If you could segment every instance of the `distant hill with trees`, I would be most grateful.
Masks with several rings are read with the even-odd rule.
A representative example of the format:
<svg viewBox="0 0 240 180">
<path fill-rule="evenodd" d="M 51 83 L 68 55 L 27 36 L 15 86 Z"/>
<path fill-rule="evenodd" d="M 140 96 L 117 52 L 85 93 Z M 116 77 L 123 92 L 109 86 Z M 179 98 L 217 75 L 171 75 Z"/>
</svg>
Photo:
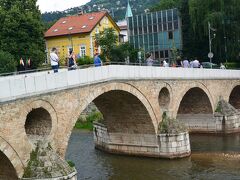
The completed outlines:
<svg viewBox="0 0 240 180">
<path fill-rule="evenodd" d="M 84 5 L 83 6 L 71 8 L 64 11 L 47 12 L 42 14 L 42 18 L 44 22 L 54 22 L 60 18 L 65 16 L 77 14 L 82 8 L 84 12 L 91 12 L 100 11 L 104 10 L 109 12 L 114 19 L 114 20 L 118 21 L 119 20 L 124 19 L 126 11 L 127 5 L 128 0 L 91 0 L 91 1 Z M 155 4 L 156 4 L 160 1 L 158 0 L 129 0 L 133 13 L 134 14 L 138 14 L 142 13 L 147 10 Z"/>
</svg>

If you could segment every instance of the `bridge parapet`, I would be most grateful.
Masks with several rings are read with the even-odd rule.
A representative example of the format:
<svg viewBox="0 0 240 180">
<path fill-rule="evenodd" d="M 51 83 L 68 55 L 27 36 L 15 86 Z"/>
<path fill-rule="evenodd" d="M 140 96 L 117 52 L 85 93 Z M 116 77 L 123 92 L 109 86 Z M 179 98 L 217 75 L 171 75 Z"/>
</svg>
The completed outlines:
<svg viewBox="0 0 240 180">
<path fill-rule="evenodd" d="M 117 80 L 142 80 L 149 79 L 155 80 L 159 79 L 164 80 L 202 80 L 233 79 L 240 79 L 240 71 L 236 70 L 205 69 L 181 68 L 169 68 L 149 66 L 139 66 L 117 65 L 110 65 L 94 68 L 96 67 L 92 67 L 84 69 L 79 69 L 72 71 L 63 70 L 58 73 L 47 72 L 42 72 L 25 74 L 3 77 L 0 78 L 0 85 L 1 89 L 0 94 L 0 103 L 25 97 L 29 96 L 42 94 L 59 90 L 67 89 L 75 87 L 88 85 L 103 82 Z"/>
</svg>

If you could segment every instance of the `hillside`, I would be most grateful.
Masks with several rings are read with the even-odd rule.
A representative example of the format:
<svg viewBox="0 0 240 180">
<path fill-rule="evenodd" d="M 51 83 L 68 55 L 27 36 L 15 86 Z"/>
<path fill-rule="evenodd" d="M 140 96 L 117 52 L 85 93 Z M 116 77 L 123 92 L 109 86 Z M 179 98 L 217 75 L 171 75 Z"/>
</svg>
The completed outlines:
<svg viewBox="0 0 240 180">
<path fill-rule="evenodd" d="M 59 19 L 60 18 L 65 16 L 77 14 L 81 8 L 86 12 L 91 12 L 105 10 L 109 12 L 116 21 L 123 19 L 125 16 L 127 4 L 127 0 L 91 0 L 90 2 L 82 6 L 78 7 L 76 7 L 62 11 L 50 12 L 42 14 L 43 21 L 46 22 L 53 22 Z M 159 2 L 159 0 L 129 0 L 133 13 L 134 14 L 138 14 L 142 13 L 147 9 L 151 7 L 155 4 Z"/>
</svg>

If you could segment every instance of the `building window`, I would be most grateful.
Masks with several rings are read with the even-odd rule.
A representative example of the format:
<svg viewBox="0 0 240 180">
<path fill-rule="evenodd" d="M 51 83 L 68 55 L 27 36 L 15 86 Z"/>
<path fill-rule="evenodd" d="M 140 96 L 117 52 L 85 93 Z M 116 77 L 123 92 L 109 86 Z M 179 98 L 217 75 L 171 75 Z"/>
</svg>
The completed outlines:
<svg viewBox="0 0 240 180">
<path fill-rule="evenodd" d="M 164 51 L 160 51 L 160 58 L 164 58 Z"/>
<path fill-rule="evenodd" d="M 168 58 L 169 56 L 168 50 L 165 50 L 165 58 Z"/>
<path fill-rule="evenodd" d="M 174 29 L 178 29 L 178 21 L 174 21 Z"/>
<path fill-rule="evenodd" d="M 168 30 L 173 30 L 172 22 L 171 22 L 169 23 L 168 24 Z"/>
<path fill-rule="evenodd" d="M 80 55 L 81 57 L 85 57 L 86 55 L 86 45 L 81 45 L 80 48 Z"/>
<path fill-rule="evenodd" d="M 99 28 L 97 26 L 96 28 L 96 34 L 100 33 L 99 32 Z"/>
<path fill-rule="evenodd" d="M 174 32 L 170 31 L 168 33 L 168 39 L 173 39 L 173 33 Z"/>
</svg>

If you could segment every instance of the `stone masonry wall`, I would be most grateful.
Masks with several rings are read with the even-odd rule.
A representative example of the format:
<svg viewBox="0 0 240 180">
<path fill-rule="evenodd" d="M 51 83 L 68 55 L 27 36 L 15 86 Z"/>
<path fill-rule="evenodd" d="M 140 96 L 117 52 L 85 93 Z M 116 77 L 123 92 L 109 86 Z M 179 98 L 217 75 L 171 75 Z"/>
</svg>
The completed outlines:
<svg viewBox="0 0 240 180">
<path fill-rule="evenodd" d="M 176 119 L 180 103 L 184 95 L 192 88 L 197 87 L 203 90 L 206 94 L 210 102 L 212 109 L 215 110 L 220 97 L 229 102 L 230 95 L 235 86 L 240 85 L 240 79 L 232 80 L 168 80 L 149 80 L 134 80 L 128 81 L 124 80 L 120 80 L 77 87 L 62 91 L 50 92 L 44 92 L 40 95 L 29 94 L 29 97 L 22 98 L 0 104 L 0 137 L 6 141 L 9 145 L 8 147 L 0 145 L 4 149 L 4 153 L 13 152 L 16 154 L 14 158 L 10 155 L 7 156 L 17 171 L 19 178 L 23 172 L 23 165 L 26 165 L 32 150 L 32 145 L 28 138 L 25 129 L 25 124 L 28 114 L 34 109 L 41 107 L 48 111 L 51 116 L 52 122 L 52 128 L 49 137 L 53 148 L 63 157 L 64 157 L 72 130 L 78 118 L 84 109 L 93 101 L 98 97 L 103 94 L 107 95 L 110 91 L 119 90 L 127 92 L 131 94 L 139 100 L 143 105 L 138 107 L 134 106 L 129 106 L 129 110 L 123 113 L 130 112 L 134 113 L 135 109 L 138 114 L 137 118 L 141 123 L 135 126 L 134 126 L 134 121 L 128 121 L 131 123 L 127 126 L 132 128 L 131 129 L 129 134 L 133 134 L 135 128 L 141 135 L 140 130 L 150 126 L 151 123 L 154 130 L 152 135 L 157 136 L 158 125 L 161 121 L 163 110 L 160 106 L 158 101 L 159 93 L 162 88 L 167 88 L 170 94 L 170 102 L 168 108 L 169 115 Z M 121 122 L 126 123 L 127 118 L 123 118 Z M 143 106 L 146 110 L 142 116 L 142 112 Z M 120 134 L 121 132 L 119 128 L 115 128 L 113 123 L 112 128 L 118 129 Z M 103 106 L 112 108 L 111 106 L 102 104 Z M 123 102 L 125 101 L 117 101 L 116 103 Z M 148 134 L 149 130 L 144 131 Z"/>
<path fill-rule="evenodd" d="M 103 124 L 95 123 L 94 126 L 94 139 L 96 148 L 102 149 L 108 152 L 120 154 L 125 154 L 143 156 L 154 157 L 171 158 L 175 158 L 189 156 L 191 152 L 190 148 L 190 144 L 189 137 L 188 133 L 181 133 L 177 135 L 176 134 L 172 135 L 164 134 L 155 135 L 143 134 L 137 134 L 115 133 L 109 133 L 107 128 Z"/>
</svg>

